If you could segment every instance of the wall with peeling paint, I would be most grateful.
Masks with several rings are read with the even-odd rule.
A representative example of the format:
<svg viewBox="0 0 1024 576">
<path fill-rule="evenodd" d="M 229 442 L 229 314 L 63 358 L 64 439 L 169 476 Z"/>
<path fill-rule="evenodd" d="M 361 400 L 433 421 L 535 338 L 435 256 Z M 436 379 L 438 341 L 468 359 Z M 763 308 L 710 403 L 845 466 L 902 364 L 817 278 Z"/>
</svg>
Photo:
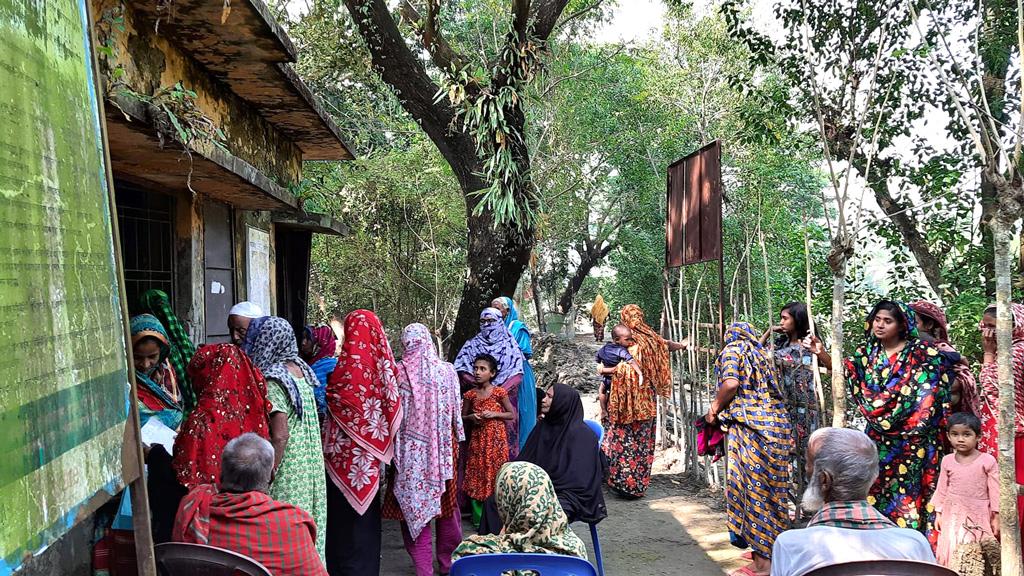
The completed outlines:
<svg viewBox="0 0 1024 576">
<path fill-rule="evenodd" d="M 148 25 L 135 14 L 129 3 L 122 0 L 91 0 L 98 22 L 97 31 L 100 42 L 110 45 L 112 54 L 101 56 L 100 61 L 106 90 L 116 92 L 125 88 L 149 96 L 162 88 L 174 86 L 178 82 L 197 93 L 196 104 L 198 109 L 224 131 L 228 151 L 252 165 L 286 188 L 298 182 L 301 175 L 302 152 L 294 143 L 268 122 L 249 104 L 211 76 L 204 68 L 160 32 L 158 27 Z M 116 14 L 123 15 L 123 24 L 112 24 L 108 21 Z M 122 69 L 115 78 L 114 69 Z M 217 38 L 210 38 L 212 44 Z"/>
</svg>

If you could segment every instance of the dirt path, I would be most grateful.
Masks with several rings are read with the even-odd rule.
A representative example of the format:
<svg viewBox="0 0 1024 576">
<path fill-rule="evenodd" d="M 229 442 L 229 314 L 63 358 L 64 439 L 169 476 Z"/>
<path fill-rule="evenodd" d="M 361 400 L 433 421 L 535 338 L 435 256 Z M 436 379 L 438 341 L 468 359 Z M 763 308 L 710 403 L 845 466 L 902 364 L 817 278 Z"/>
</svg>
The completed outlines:
<svg viewBox="0 0 1024 576">
<path fill-rule="evenodd" d="M 715 576 L 727 573 L 746 564 L 740 557 L 741 552 L 729 544 L 721 495 L 699 487 L 680 476 L 656 472 L 647 495 L 641 500 L 627 501 L 606 492 L 608 517 L 597 526 L 607 576 L 676 576 L 680 575 Z M 397 522 L 385 521 L 382 550 L 382 576 L 413 576 L 412 564 L 404 548 Z M 595 393 L 583 394 L 585 418 L 596 419 L 599 412 Z M 593 549 L 588 526 L 578 523 L 572 527 L 586 544 L 593 562 Z M 588 342 L 596 352 L 597 347 L 589 335 L 580 335 L 576 342 Z M 475 533 L 468 522 L 464 522 L 464 535 Z"/>
</svg>

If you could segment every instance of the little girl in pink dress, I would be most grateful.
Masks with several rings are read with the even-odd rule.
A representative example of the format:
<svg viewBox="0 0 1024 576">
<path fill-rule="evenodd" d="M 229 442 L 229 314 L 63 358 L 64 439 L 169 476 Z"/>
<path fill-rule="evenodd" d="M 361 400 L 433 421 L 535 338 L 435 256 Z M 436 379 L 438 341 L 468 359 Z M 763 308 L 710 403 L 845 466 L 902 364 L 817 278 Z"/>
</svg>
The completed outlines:
<svg viewBox="0 0 1024 576">
<path fill-rule="evenodd" d="M 939 531 L 936 555 L 937 562 L 948 567 L 958 546 L 966 543 L 999 537 L 999 486 L 997 461 L 990 455 L 977 450 L 981 426 L 979 418 L 967 413 L 955 413 L 948 418 L 947 433 L 955 452 L 942 458 L 938 485 L 931 501 L 936 513 L 936 527 Z"/>
</svg>

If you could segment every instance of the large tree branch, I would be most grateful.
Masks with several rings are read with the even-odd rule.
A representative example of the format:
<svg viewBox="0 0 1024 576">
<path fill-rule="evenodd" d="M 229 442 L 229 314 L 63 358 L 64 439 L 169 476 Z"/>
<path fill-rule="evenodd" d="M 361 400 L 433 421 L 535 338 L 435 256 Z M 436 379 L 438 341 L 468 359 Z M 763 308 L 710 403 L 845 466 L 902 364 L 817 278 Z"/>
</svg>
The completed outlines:
<svg viewBox="0 0 1024 576">
<path fill-rule="evenodd" d="M 540 0 L 534 7 L 534 26 L 533 33 L 536 38 L 543 42 L 547 41 L 559 18 L 568 3 L 568 0 Z"/>
<path fill-rule="evenodd" d="M 422 62 L 408 47 L 384 0 L 343 0 L 357 25 L 369 52 L 375 69 L 393 90 L 404 108 L 424 130 L 452 168 L 464 192 L 471 192 L 484 188 L 487 184 L 478 176 L 482 172 L 472 136 L 454 127 L 455 112 L 446 101 L 434 102 L 434 96 L 440 88 L 429 78 Z"/>
<path fill-rule="evenodd" d="M 428 0 L 427 7 L 427 17 L 423 17 L 410 0 L 402 0 L 400 7 L 400 12 L 403 18 L 410 22 L 419 35 L 423 46 L 430 56 L 434 64 L 443 72 L 447 74 L 465 68 L 468 62 L 466 58 L 455 50 L 443 35 L 440 29 L 438 14 L 438 4 L 436 0 Z"/>
</svg>

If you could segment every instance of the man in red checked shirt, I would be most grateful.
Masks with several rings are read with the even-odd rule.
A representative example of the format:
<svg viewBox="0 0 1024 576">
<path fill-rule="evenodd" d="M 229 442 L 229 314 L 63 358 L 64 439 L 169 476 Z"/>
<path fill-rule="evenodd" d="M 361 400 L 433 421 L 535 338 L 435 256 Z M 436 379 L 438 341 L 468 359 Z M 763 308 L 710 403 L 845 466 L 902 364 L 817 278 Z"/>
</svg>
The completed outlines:
<svg viewBox="0 0 1024 576">
<path fill-rule="evenodd" d="M 273 500 L 267 493 L 271 481 L 274 462 L 274 449 L 268 441 L 251 432 L 230 440 L 223 451 L 219 486 L 201 485 L 193 490 L 182 500 L 177 515 L 173 535 L 175 541 L 215 546 L 248 556 L 260 563 L 276 576 L 327 576 L 327 571 L 315 548 L 316 525 L 310 514 L 290 504 Z"/>
</svg>

